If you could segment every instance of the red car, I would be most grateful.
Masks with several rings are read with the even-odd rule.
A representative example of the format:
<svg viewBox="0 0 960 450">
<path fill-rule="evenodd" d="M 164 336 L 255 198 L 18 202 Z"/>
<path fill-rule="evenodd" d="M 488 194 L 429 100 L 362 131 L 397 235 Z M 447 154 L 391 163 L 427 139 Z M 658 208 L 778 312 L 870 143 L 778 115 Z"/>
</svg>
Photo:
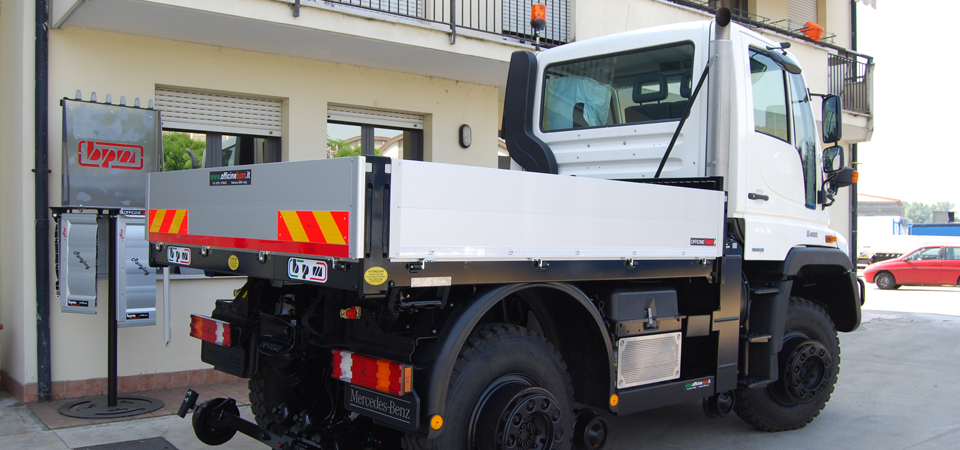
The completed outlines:
<svg viewBox="0 0 960 450">
<path fill-rule="evenodd" d="M 900 257 L 869 265 L 864 272 L 864 277 L 867 283 L 875 283 L 879 289 L 896 289 L 903 285 L 960 285 L 960 247 L 952 246 L 926 246 L 907 253 Z"/>
</svg>

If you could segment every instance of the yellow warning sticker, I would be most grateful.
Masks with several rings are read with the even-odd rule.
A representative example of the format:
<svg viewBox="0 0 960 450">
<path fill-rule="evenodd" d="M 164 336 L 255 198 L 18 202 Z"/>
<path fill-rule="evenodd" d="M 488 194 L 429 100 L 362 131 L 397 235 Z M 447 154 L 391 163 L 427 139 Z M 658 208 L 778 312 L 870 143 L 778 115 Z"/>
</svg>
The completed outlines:
<svg viewBox="0 0 960 450">
<path fill-rule="evenodd" d="M 378 266 L 374 266 L 366 270 L 364 276 L 364 280 L 369 284 L 375 286 L 381 285 L 387 281 L 388 276 L 388 272 L 383 268 Z"/>
<path fill-rule="evenodd" d="M 228 265 L 231 270 L 237 270 L 239 266 L 239 260 L 237 256 L 235 255 L 231 255 L 228 259 Z"/>
</svg>

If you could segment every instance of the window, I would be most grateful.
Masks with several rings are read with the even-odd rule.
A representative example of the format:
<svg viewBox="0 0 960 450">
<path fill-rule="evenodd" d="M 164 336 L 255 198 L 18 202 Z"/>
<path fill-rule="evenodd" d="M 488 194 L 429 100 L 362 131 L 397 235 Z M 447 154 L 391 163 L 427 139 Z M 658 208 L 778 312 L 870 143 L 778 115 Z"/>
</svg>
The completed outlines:
<svg viewBox="0 0 960 450">
<path fill-rule="evenodd" d="M 423 115 L 366 108 L 335 105 L 329 105 L 327 119 L 327 157 L 346 157 L 363 155 L 376 156 L 383 156 L 399 159 L 423 160 Z"/>
<path fill-rule="evenodd" d="M 945 250 L 945 254 L 944 259 L 949 260 L 960 260 L 960 248 L 954 247 L 946 247 Z"/>
<path fill-rule="evenodd" d="M 912 253 L 905 259 L 906 261 L 929 260 L 933 260 L 938 259 L 941 248 L 935 247 L 933 248 L 928 248 L 922 249 Z"/>
<path fill-rule="evenodd" d="M 162 124 L 164 132 L 165 170 L 189 169 L 194 166 L 189 153 L 195 154 L 197 166 L 206 168 L 277 162 L 281 160 L 281 100 L 260 98 L 241 95 L 194 91 L 177 88 L 157 86 L 155 92 L 157 109 L 161 111 Z"/>
<path fill-rule="evenodd" d="M 812 115 L 810 97 L 800 74 L 790 74 L 791 99 L 795 137 L 795 145 L 799 153 L 802 163 L 805 191 L 805 206 L 810 209 L 816 208 L 818 186 L 817 185 L 817 139 L 818 139 L 816 126 Z"/>
<path fill-rule="evenodd" d="M 751 49 L 750 54 L 750 64 L 755 124 L 755 131 L 771 136 L 786 142 L 790 142 L 789 138 L 787 108 L 787 96 L 785 72 L 776 62 L 764 53 Z"/>
<path fill-rule="evenodd" d="M 559 131 L 577 128 L 587 128 L 636 123 L 679 120 L 686 109 L 691 93 L 694 46 L 688 42 L 668 46 L 549 65 L 546 69 L 541 129 L 545 131 Z"/>
</svg>

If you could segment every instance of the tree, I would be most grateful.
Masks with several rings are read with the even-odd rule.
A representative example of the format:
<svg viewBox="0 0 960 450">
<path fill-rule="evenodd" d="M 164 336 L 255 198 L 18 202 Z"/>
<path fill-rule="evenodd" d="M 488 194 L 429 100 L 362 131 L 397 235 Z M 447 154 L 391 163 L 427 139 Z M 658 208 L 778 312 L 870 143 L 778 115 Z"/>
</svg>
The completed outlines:
<svg viewBox="0 0 960 450">
<path fill-rule="evenodd" d="M 328 154 L 334 158 L 344 157 L 361 156 L 361 146 L 358 144 L 348 144 L 345 140 L 335 139 L 328 137 L 327 144 Z M 375 149 L 374 153 L 377 157 L 382 155 L 379 149 Z"/>
<path fill-rule="evenodd" d="M 947 201 L 940 201 L 931 205 L 920 202 L 904 202 L 905 210 L 905 216 L 913 221 L 913 223 L 931 223 L 933 212 L 938 211 L 952 211 L 954 208 L 954 203 Z"/>
<path fill-rule="evenodd" d="M 164 170 L 168 171 L 191 169 L 191 159 L 186 149 L 189 149 L 195 153 L 199 164 L 202 159 L 206 144 L 205 140 L 193 140 L 188 133 L 177 132 L 163 134 Z"/>
</svg>

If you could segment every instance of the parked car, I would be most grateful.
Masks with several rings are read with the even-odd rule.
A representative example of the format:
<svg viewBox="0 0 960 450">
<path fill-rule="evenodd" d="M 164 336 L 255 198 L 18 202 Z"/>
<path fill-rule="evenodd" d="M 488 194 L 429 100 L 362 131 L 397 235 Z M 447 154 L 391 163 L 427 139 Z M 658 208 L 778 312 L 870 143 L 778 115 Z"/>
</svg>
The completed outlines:
<svg viewBox="0 0 960 450">
<path fill-rule="evenodd" d="M 960 246 L 925 246 L 907 253 L 903 256 L 869 265 L 864 271 L 865 282 L 875 283 L 879 289 L 896 289 L 903 285 L 960 285 Z"/>
</svg>

